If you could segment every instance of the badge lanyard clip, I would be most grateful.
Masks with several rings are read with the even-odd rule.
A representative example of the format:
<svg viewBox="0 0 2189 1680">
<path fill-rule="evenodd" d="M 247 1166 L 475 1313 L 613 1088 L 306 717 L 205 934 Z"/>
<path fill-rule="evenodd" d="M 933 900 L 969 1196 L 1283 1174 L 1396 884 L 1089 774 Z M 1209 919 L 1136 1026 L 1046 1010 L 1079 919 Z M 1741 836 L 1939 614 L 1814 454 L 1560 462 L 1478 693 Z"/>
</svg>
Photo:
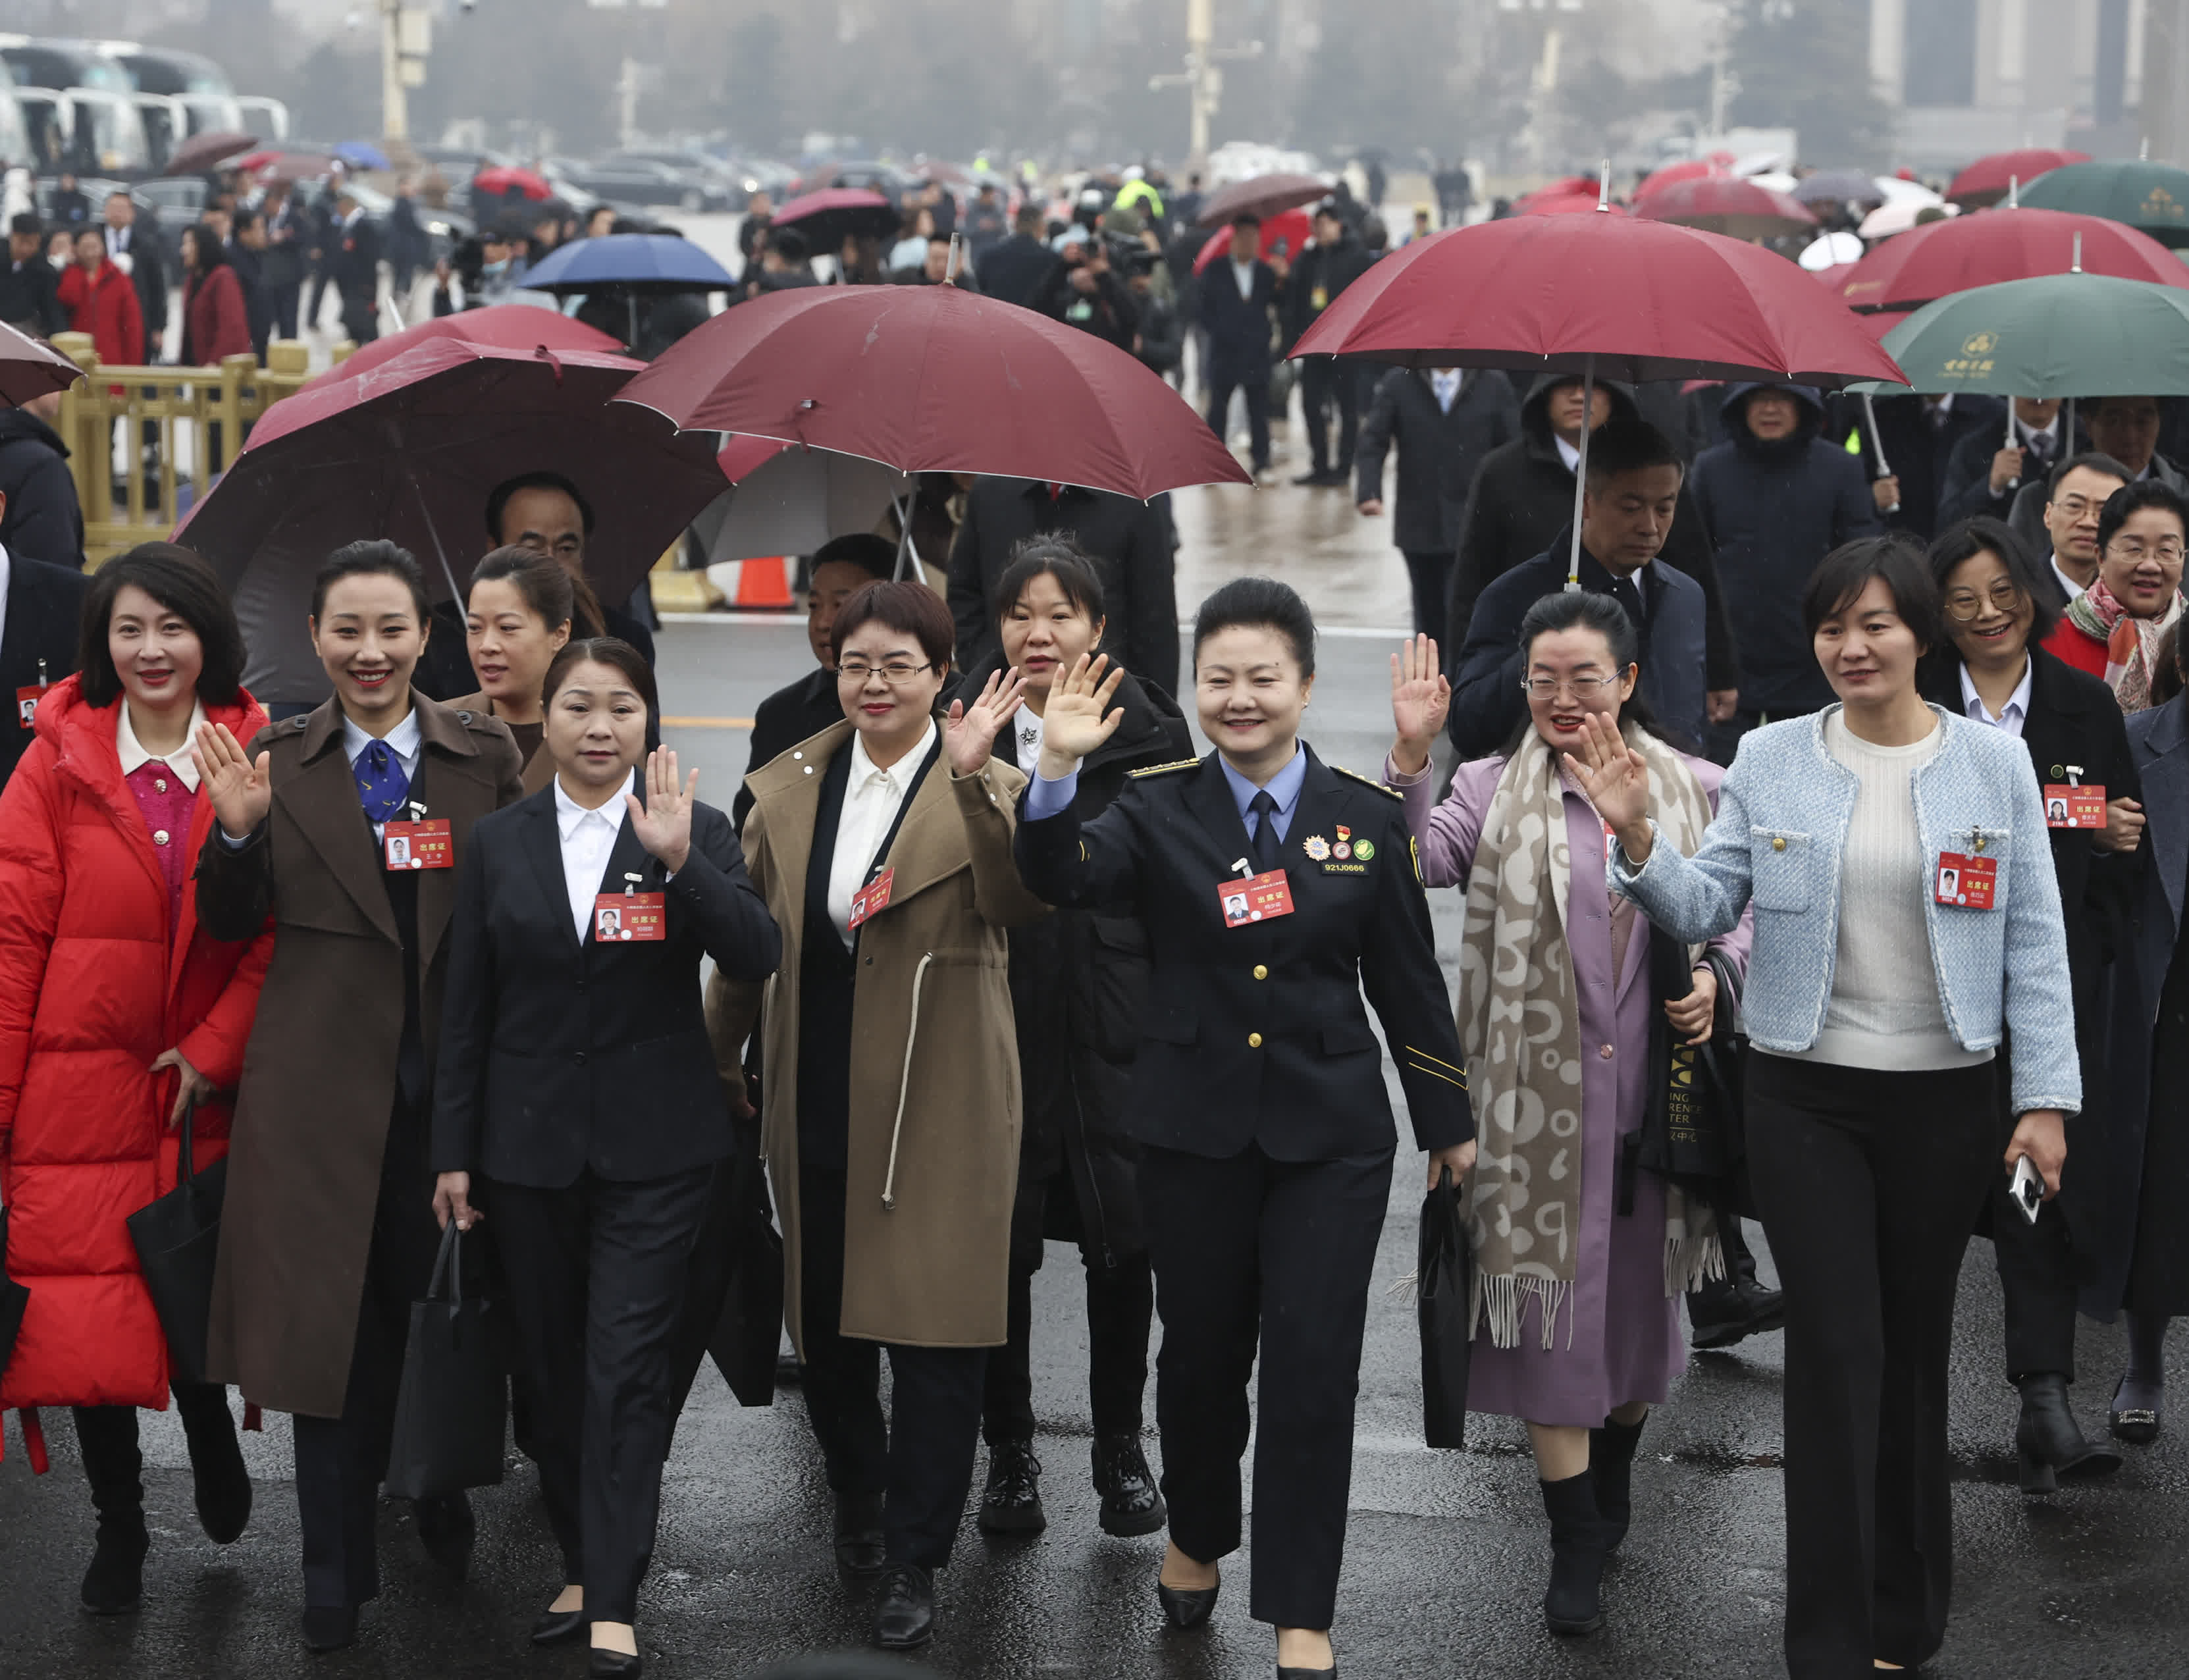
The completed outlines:
<svg viewBox="0 0 2189 1680">
<path fill-rule="evenodd" d="M 1230 867 L 1231 870 L 1243 879 L 1251 879 L 1255 872 L 1248 859 L 1243 857 L 1234 862 Z"/>
</svg>

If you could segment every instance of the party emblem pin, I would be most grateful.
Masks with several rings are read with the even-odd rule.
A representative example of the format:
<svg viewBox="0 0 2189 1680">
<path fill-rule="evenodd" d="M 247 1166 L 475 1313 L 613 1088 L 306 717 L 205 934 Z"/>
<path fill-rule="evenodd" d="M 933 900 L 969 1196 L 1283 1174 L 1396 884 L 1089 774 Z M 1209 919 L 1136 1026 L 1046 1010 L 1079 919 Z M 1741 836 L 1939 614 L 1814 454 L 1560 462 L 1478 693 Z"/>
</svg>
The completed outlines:
<svg viewBox="0 0 2189 1680">
<path fill-rule="evenodd" d="M 1311 861 L 1322 862 L 1331 856 L 1331 846 L 1324 837 L 1317 834 L 1306 837 L 1302 845 L 1305 854 Z"/>
<path fill-rule="evenodd" d="M 1350 843 L 1350 829 L 1343 825 L 1338 825 L 1336 829 L 1338 839 L 1332 849 L 1332 856 L 1341 862 L 1349 860 L 1353 856 L 1354 849 Z"/>
<path fill-rule="evenodd" d="M 1376 854 L 1376 846 L 1372 841 L 1364 838 L 1353 845 L 1354 856 L 1362 863 L 1372 861 Z"/>
</svg>

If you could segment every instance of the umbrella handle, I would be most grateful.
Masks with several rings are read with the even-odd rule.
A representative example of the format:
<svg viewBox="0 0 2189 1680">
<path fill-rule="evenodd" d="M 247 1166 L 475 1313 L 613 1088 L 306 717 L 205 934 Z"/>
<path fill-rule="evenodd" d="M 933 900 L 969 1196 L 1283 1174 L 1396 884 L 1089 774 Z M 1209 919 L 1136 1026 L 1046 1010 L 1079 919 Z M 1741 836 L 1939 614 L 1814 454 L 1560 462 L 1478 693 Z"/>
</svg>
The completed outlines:
<svg viewBox="0 0 2189 1680">
<path fill-rule="evenodd" d="M 1592 351 L 1584 359 L 1584 402 L 1582 422 L 1576 467 L 1569 572 L 1564 588 L 1565 591 L 1578 591 L 1581 587 L 1578 572 L 1588 456 L 1593 407 L 1594 355 Z"/>
</svg>

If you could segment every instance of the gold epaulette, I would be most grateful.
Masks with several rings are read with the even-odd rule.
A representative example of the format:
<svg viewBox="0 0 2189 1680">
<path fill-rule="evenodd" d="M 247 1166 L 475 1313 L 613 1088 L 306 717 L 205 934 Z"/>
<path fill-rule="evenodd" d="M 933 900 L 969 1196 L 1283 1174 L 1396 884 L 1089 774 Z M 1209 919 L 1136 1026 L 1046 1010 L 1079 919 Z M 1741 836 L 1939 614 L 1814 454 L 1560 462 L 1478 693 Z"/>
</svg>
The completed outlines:
<svg viewBox="0 0 2189 1680">
<path fill-rule="evenodd" d="M 1404 795 L 1379 780 L 1365 776 L 1340 766 L 1332 764 L 1329 767 L 1339 774 L 1403 804 Z"/>
<path fill-rule="evenodd" d="M 1190 758 L 1168 763 L 1132 770 L 1128 772 L 1129 778 L 1134 779 L 1145 778 L 1198 767 L 1201 760 Z"/>
</svg>

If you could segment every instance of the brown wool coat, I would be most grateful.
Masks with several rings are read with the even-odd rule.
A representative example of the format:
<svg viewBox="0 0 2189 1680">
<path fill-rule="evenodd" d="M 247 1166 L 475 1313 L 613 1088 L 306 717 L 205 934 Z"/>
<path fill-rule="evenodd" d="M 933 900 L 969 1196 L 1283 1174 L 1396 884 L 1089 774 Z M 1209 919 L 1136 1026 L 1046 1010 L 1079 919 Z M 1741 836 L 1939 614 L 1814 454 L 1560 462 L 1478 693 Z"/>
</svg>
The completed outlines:
<svg viewBox="0 0 2189 1680">
<path fill-rule="evenodd" d="M 209 1338 L 210 1373 L 267 1408 L 325 1418 L 342 1415 L 395 1084 L 404 993 L 402 943 L 344 747 L 340 710 L 331 700 L 308 715 L 263 730 L 248 750 L 270 752 L 273 802 L 268 820 L 246 848 L 225 848 L 217 830 L 201 855 L 196 891 L 201 924 L 218 936 L 257 930 L 270 910 L 277 923 L 274 953 L 245 1059 L 235 1115 Z M 521 797 L 517 749 L 504 726 L 478 712 L 458 711 L 414 694 L 422 741 L 421 789 L 429 817 L 451 820 L 459 862 L 478 818 Z M 442 942 L 453 906 L 456 869 L 419 873 L 418 923 L 421 1024 L 431 1066 L 446 966 Z"/>
<path fill-rule="evenodd" d="M 557 768 L 551 755 L 546 749 L 543 739 L 530 758 L 523 761 L 522 772 L 523 790 L 527 796 L 546 788 L 554 778 Z M 441 703 L 452 710 L 474 712 L 490 717 L 495 716 L 492 701 L 484 690 Z"/>
<path fill-rule="evenodd" d="M 1005 1340 L 1007 1256 L 1021 1127 L 1021 1089 L 1007 965 L 1006 928 L 1038 919 L 1048 908 L 1020 884 L 1011 857 L 1015 804 L 1025 778 L 999 761 L 964 781 L 953 777 L 946 754 L 921 782 L 888 858 L 896 872 L 890 903 L 862 926 L 851 1042 L 843 1335 L 890 1343 L 936 1347 L 1000 1345 Z M 755 773 L 749 782 L 757 800 L 743 832 L 749 869 L 784 936 L 783 966 L 764 984 L 710 981 L 707 1016 L 726 1081 L 742 1089 L 738 1051 L 765 1010 L 763 1146 L 786 1242 L 785 1317 L 795 1345 L 801 1343 L 797 1084 L 800 947 L 806 886 L 823 771 L 852 734 L 848 721 L 817 734 Z M 883 1203 L 894 1131 L 898 1143 L 892 1208 Z"/>
</svg>

